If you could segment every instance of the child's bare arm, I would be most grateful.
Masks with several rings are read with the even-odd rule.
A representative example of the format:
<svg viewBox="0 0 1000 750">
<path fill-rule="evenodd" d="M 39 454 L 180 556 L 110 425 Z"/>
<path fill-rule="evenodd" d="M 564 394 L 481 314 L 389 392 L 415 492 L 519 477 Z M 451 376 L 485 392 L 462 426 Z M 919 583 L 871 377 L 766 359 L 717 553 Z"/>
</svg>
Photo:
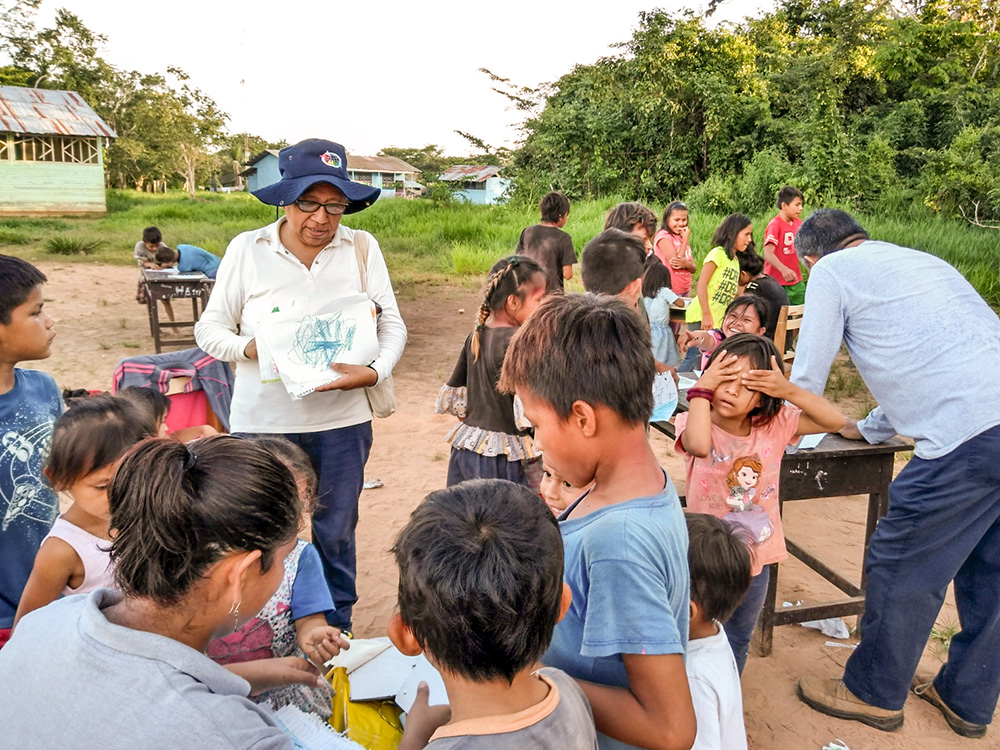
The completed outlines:
<svg viewBox="0 0 1000 750">
<path fill-rule="evenodd" d="M 16 612 L 14 622 L 15 627 L 23 616 L 60 598 L 65 587 L 75 582 L 77 586 L 81 585 L 84 575 L 83 564 L 78 554 L 68 543 L 58 538 L 48 538 L 41 546 L 36 556 L 32 570 L 25 587 Z"/>
<path fill-rule="evenodd" d="M 801 435 L 825 432 L 838 432 L 845 424 L 845 418 L 838 409 L 823 397 L 798 387 L 784 378 L 783 370 L 773 355 L 771 361 L 772 365 L 770 370 L 751 370 L 743 375 L 743 382 L 746 387 L 790 402 L 802 410 L 796 434 Z"/>
<path fill-rule="evenodd" d="M 687 424 L 680 436 L 681 443 L 686 453 L 696 457 L 707 457 L 710 453 L 712 441 L 711 426 L 711 402 L 704 398 L 689 398 L 689 408 Z M 695 388 L 705 389 L 714 392 L 722 383 L 736 379 L 738 375 L 737 361 L 739 357 L 735 355 L 728 355 L 723 350 L 697 381 Z"/>
<path fill-rule="evenodd" d="M 225 665 L 226 669 L 248 681 L 251 687 L 250 695 L 255 696 L 270 690 L 296 684 L 301 684 L 312 687 L 320 687 L 323 681 L 318 668 L 302 657 L 290 656 L 262 659 Z"/>
<path fill-rule="evenodd" d="M 711 329 L 714 325 L 714 321 L 711 313 L 708 295 L 708 284 L 717 267 L 715 263 L 711 262 L 707 262 L 703 264 L 702 270 L 697 283 L 697 297 L 701 305 L 702 318 L 700 328 L 703 330 Z"/>
<path fill-rule="evenodd" d="M 580 683 L 592 707 L 596 726 L 599 731 L 623 742 L 654 750 L 688 750 L 694 742 L 696 734 L 696 721 L 682 656 L 678 654 L 662 655 L 623 654 L 623 658 L 630 685 L 628 689 L 611 687 L 585 682 Z"/>
<path fill-rule="evenodd" d="M 350 641 L 341 635 L 341 631 L 337 628 L 329 625 L 322 613 L 318 613 L 297 619 L 294 623 L 299 647 L 306 655 L 309 660 L 318 667 L 322 667 L 324 663 L 338 654 L 343 649 L 350 649 Z"/>
</svg>

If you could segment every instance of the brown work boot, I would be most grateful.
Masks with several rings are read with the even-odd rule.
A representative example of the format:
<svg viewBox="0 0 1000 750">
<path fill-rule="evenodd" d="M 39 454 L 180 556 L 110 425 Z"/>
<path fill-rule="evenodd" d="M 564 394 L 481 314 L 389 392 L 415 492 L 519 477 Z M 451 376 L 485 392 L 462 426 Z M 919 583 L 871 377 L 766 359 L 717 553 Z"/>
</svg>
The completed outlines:
<svg viewBox="0 0 1000 750">
<path fill-rule="evenodd" d="M 801 700 L 817 711 L 840 719 L 855 720 L 884 731 L 893 731 L 902 726 L 904 718 L 902 709 L 894 711 L 873 706 L 856 697 L 839 678 L 824 678 L 810 675 L 800 679 L 797 692 Z"/>
<path fill-rule="evenodd" d="M 957 715 L 943 700 L 937 692 L 933 684 L 933 677 L 921 676 L 915 676 L 911 685 L 912 692 L 917 696 L 930 703 L 939 709 L 953 731 L 961 736 L 969 738 L 983 738 L 987 732 L 987 725 L 968 722 Z"/>
</svg>

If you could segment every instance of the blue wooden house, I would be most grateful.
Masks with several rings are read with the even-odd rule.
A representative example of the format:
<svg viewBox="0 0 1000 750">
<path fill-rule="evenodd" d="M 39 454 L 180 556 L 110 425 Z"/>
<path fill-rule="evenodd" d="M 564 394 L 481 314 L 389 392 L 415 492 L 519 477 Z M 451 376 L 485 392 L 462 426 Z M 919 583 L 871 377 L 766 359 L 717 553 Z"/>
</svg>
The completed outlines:
<svg viewBox="0 0 1000 750">
<path fill-rule="evenodd" d="M 76 92 L 5 86 L 0 86 L 0 214 L 74 214 L 106 211 L 103 151 L 103 139 L 114 138 L 115 133 Z"/>
<path fill-rule="evenodd" d="M 501 168 L 496 166 L 472 165 L 457 165 L 450 168 L 440 175 L 439 180 L 446 182 L 455 183 L 455 196 L 460 200 L 470 203 L 492 205 L 506 202 L 508 196 L 507 192 L 510 186 L 510 180 L 499 176 Z"/>
<path fill-rule="evenodd" d="M 417 181 L 419 170 L 396 157 L 370 157 L 347 154 L 347 170 L 352 180 L 381 188 L 380 198 L 410 196 L 419 194 L 424 187 Z M 251 192 L 276 182 L 281 178 L 278 167 L 278 150 L 268 149 L 255 156 L 247 163 L 248 169 L 241 174 L 247 179 L 248 190 Z"/>
</svg>

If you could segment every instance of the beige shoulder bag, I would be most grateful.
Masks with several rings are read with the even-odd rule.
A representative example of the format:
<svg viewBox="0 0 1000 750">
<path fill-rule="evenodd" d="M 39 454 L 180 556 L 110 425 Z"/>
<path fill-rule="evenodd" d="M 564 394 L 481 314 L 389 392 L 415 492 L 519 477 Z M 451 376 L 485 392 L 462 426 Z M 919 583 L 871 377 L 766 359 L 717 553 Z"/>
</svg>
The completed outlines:
<svg viewBox="0 0 1000 750">
<path fill-rule="evenodd" d="M 391 373 L 374 385 L 365 389 L 372 412 L 375 417 L 384 418 L 394 413 L 397 405 L 392 377 Z M 362 290 L 367 296 L 367 262 L 369 245 L 367 232 L 356 230 L 354 234 L 354 245 Z"/>
</svg>

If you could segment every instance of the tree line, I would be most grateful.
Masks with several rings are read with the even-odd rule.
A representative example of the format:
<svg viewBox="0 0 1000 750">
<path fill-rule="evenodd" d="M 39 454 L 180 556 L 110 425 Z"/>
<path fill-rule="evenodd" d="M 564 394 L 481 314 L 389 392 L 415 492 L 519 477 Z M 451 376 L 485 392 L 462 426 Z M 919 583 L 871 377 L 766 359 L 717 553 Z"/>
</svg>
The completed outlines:
<svg viewBox="0 0 1000 750">
<path fill-rule="evenodd" d="M 661 204 L 685 195 L 700 208 L 721 212 L 766 210 L 781 184 L 796 183 L 813 203 L 844 204 L 871 211 L 912 211 L 914 207 L 983 222 L 1000 220 L 1000 14 L 995 0 L 780 0 L 774 11 L 758 19 L 711 27 L 704 16 L 658 10 L 642 13 L 632 38 L 618 45 L 618 54 L 576 67 L 555 82 L 534 87 L 519 86 L 488 71 L 496 89 L 527 115 L 520 144 L 507 159 L 521 199 L 533 200 L 551 188 L 575 198 L 624 195 Z"/>
<path fill-rule="evenodd" d="M 181 68 L 169 67 L 165 75 L 121 69 L 105 60 L 99 52 L 107 38 L 90 30 L 75 14 L 59 8 L 51 28 L 38 28 L 35 19 L 41 0 L 0 0 L 0 54 L 11 62 L 0 67 L 0 85 L 20 86 L 76 91 L 117 134 L 106 149 L 106 180 L 110 187 L 146 189 L 181 184 L 193 195 L 198 185 L 242 184 L 239 175 L 248 159 L 265 148 L 279 148 L 286 144 L 246 133 L 228 133 L 225 127 L 228 116 L 209 95 L 195 87 Z"/>
</svg>

